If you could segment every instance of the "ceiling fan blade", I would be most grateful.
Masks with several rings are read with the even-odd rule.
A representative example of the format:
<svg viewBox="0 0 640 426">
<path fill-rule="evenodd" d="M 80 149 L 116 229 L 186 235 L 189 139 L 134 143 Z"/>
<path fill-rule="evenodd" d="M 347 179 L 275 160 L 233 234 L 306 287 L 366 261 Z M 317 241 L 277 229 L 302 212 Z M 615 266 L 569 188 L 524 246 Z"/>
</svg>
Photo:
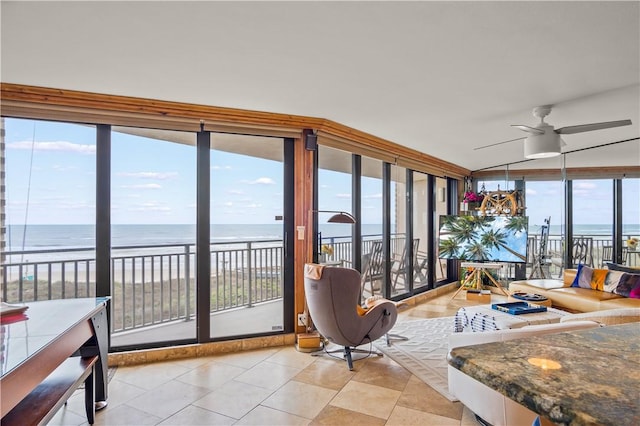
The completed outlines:
<svg viewBox="0 0 640 426">
<path fill-rule="evenodd" d="M 526 137 L 520 137 L 522 138 L 518 138 L 500 142 L 487 145 L 479 147 L 474 148 L 473 150 L 478 150 L 490 147 L 508 143 L 520 140 L 526 139 Z"/>
<path fill-rule="evenodd" d="M 563 127 L 555 130 L 556 133 L 561 134 L 571 134 L 604 129 L 623 126 L 630 125 L 632 124 L 631 120 L 625 120 L 613 121 L 607 122 L 595 123 Z"/>
<path fill-rule="evenodd" d="M 539 135 L 544 134 L 544 130 L 524 125 L 511 125 L 511 127 L 514 127 L 526 132 Z"/>
</svg>

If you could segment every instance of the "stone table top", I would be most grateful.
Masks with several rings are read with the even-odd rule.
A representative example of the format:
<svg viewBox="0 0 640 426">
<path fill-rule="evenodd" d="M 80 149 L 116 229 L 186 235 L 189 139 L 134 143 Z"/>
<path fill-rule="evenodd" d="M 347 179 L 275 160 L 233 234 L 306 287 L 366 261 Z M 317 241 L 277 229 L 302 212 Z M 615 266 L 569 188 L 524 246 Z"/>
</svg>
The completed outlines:
<svg viewBox="0 0 640 426">
<path fill-rule="evenodd" d="M 640 425 L 640 324 L 634 323 L 506 341 L 454 348 L 447 357 L 449 364 L 482 383 L 557 424 L 566 425 Z"/>
</svg>

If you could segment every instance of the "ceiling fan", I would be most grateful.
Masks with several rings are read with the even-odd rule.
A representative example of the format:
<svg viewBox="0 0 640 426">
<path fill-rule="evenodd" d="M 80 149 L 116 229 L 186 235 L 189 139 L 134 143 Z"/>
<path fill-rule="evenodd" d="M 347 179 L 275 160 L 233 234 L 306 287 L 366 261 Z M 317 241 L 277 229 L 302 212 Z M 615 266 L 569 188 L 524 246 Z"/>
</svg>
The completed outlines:
<svg viewBox="0 0 640 426">
<path fill-rule="evenodd" d="M 631 120 L 624 120 L 568 126 L 557 129 L 544 121 L 545 117 L 550 114 L 552 108 L 551 104 L 534 108 L 533 113 L 534 117 L 540 118 L 540 123 L 534 127 L 523 125 L 510 125 L 530 134 L 523 137 L 474 148 L 474 150 L 477 150 L 512 142 L 524 139 L 524 153 L 526 158 L 531 159 L 546 158 L 560 155 L 562 146 L 567 145 L 560 137 L 561 134 L 571 134 L 604 129 L 622 126 L 631 125 Z"/>
</svg>

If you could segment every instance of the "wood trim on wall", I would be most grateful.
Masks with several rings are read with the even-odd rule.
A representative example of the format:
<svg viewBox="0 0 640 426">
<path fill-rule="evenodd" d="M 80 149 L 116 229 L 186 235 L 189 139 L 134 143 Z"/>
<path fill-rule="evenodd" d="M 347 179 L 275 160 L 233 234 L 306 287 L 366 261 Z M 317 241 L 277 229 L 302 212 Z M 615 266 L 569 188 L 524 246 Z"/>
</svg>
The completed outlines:
<svg viewBox="0 0 640 426">
<path fill-rule="evenodd" d="M 611 166 L 609 167 L 566 168 L 566 175 L 567 179 L 609 179 L 640 178 L 640 166 Z M 518 169 L 509 171 L 509 180 L 516 180 L 520 179 L 532 181 L 551 180 L 562 180 L 562 169 Z M 501 180 L 505 178 L 505 171 L 487 171 L 472 172 L 471 177 L 476 180 L 491 180 L 496 179 Z"/>
<path fill-rule="evenodd" d="M 326 119 L 287 114 L 265 112 L 120 96 L 6 83 L 0 83 L 0 114 L 4 116 L 25 118 L 59 120 L 63 121 L 138 127 L 149 127 L 171 130 L 199 131 L 202 122 L 205 130 L 254 135 L 299 138 L 303 129 L 313 129 L 326 140 L 331 141 L 333 147 L 394 163 L 398 161 L 410 162 L 411 167 L 419 171 L 457 178 L 468 176 L 470 170 L 398 144 Z"/>
</svg>

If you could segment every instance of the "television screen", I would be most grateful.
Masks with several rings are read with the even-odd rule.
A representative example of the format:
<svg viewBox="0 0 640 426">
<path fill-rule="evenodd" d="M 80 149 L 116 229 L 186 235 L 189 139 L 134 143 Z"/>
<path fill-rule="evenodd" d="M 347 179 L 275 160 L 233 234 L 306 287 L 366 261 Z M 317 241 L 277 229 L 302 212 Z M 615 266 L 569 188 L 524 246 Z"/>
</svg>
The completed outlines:
<svg viewBox="0 0 640 426">
<path fill-rule="evenodd" d="M 496 262 L 525 263 L 527 258 L 528 216 L 464 216 L 442 215 L 440 219 L 439 240 L 439 258 L 477 262 Z"/>
</svg>

